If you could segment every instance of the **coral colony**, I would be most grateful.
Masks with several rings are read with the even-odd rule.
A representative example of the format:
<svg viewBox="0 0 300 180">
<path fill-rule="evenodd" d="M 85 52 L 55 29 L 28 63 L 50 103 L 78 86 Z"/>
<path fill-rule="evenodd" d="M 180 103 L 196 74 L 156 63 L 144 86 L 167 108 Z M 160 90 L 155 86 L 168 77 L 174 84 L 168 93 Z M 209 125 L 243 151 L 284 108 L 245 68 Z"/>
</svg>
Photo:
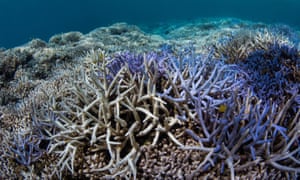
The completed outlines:
<svg viewBox="0 0 300 180">
<path fill-rule="evenodd" d="M 129 51 L 107 54 L 100 50 L 92 50 L 84 58 L 83 68 L 75 72 L 69 87 L 55 97 L 49 97 L 49 102 L 42 106 L 36 106 L 31 118 L 33 123 L 31 130 L 21 133 L 14 138 L 8 156 L 24 166 L 29 166 L 50 155 L 53 159 L 52 165 L 47 166 L 52 170 L 49 176 L 53 178 L 75 177 L 80 178 L 137 179 L 144 177 L 155 179 L 171 178 L 188 179 L 213 176 L 225 176 L 235 179 L 236 175 L 248 171 L 259 177 L 259 168 L 266 170 L 259 178 L 284 177 L 288 179 L 296 179 L 300 174 L 300 92 L 299 88 L 300 74 L 300 53 L 296 47 L 270 34 L 263 36 L 258 33 L 241 41 L 242 34 L 234 35 L 211 48 L 205 53 L 197 53 L 192 45 L 179 50 L 175 49 L 170 45 L 163 45 L 161 49 L 152 52 L 136 53 Z"/>
</svg>

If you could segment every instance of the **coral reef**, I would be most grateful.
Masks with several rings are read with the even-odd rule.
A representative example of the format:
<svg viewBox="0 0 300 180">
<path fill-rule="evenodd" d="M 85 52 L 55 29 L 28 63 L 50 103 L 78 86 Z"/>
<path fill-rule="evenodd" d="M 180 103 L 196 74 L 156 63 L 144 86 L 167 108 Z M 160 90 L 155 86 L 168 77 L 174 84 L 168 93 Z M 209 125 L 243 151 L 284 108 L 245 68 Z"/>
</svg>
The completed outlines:
<svg viewBox="0 0 300 180">
<path fill-rule="evenodd" d="M 258 50 L 251 52 L 242 62 L 236 63 L 249 75 L 249 79 L 253 85 L 253 90 L 257 95 L 261 99 L 265 101 L 270 99 L 278 104 L 285 101 L 288 96 L 287 93 L 293 89 L 299 87 L 300 73 L 300 66 L 299 68 L 300 63 L 299 52 L 295 47 L 282 44 L 276 42 L 270 45 L 267 49 Z"/>
<path fill-rule="evenodd" d="M 163 36 L 169 40 L 157 38 L 152 39 L 135 27 L 124 24 L 116 24 L 108 28 L 100 28 L 86 35 L 76 32 L 57 35 L 51 38 L 49 44 L 40 40 L 35 40 L 23 47 L 0 52 L 2 73 L 0 118 L 1 162 L 0 178 L 63 179 L 71 178 L 82 179 L 192 179 L 221 177 L 227 179 L 248 179 L 254 176 L 259 179 L 298 179 L 300 174 L 300 85 L 300 55 L 298 47 L 299 39 L 289 28 L 280 26 L 273 27 L 230 19 L 219 21 L 194 23 L 184 26 L 166 28 L 169 32 Z M 6 97 L 12 89 L 15 99 Z M 202 32 L 191 34 L 199 28 L 207 33 Z M 36 73 L 28 73 L 32 68 L 37 68 Z M 7 59 L 15 59 L 13 66 Z M 219 29 L 221 23 L 227 30 Z M 186 33 L 179 37 L 180 32 Z"/>
<path fill-rule="evenodd" d="M 291 35 L 287 36 L 283 35 L 283 32 L 274 28 L 270 27 L 266 28 L 253 29 L 251 28 L 247 29 L 243 29 L 236 31 L 234 31 L 220 38 L 216 44 L 214 44 L 215 52 L 216 57 L 224 57 L 228 63 L 235 63 L 239 61 L 243 61 L 248 55 L 254 51 L 261 50 L 267 50 L 272 45 L 277 43 L 281 45 L 293 46 L 294 42 L 292 40 L 296 39 Z"/>
<path fill-rule="evenodd" d="M 56 119 L 41 118 L 39 124 L 54 124 L 46 128 L 51 142 L 49 152 L 57 154 L 60 160 L 56 165 L 56 172 L 60 178 L 62 172 L 69 171 L 72 176 L 101 178 L 99 177 L 114 178 L 119 177 L 136 178 L 139 172 L 137 167 L 143 149 L 150 150 L 147 146 L 155 147 L 163 139 L 172 143 L 180 150 L 193 152 L 204 158 L 197 159 L 198 163 L 193 170 L 177 169 L 180 173 L 173 177 L 191 178 L 200 176 L 217 166 L 220 170 L 219 174 L 226 174 L 225 164 L 229 169 L 231 178 L 235 178 L 235 173 L 242 171 L 267 159 L 266 164 L 283 171 L 299 173 L 299 148 L 297 141 L 299 137 L 298 126 L 291 126 L 298 123 L 300 111 L 296 112 L 291 108 L 293 104 L 299 107 L 299 102 L 295 102 L 295 98 L 299 98 L 298 89 L 291 89 L 291 98 L 284 104 L 282 110 L 278 109 L 279 104 L 275 102 L 269 102 L 254 95 L 251 87 L 257 83 L 247 84 L 248 73 L 238 70 L 239 66 L 226 64 L 212 58 L 212 53 L 206 56 L 186 53 L 178 58 L 167 52 L 139 55 L 128 53 L 118 54 L 107 60 L 102 52 L 93 51 L 86 57 L 88 70 L 79 75 L 72 89 L 63 94 L 70 94 L 60 103 L 52 105 L 60 108 L 52 110 Z M 84 164 L 86 156 L 95 156 L 102 154 L 101 162 L 94 162 L 88 165 L 81 171 L 75 165 Z M 148 177 L 155 178 L 164 178 L 164 174 L 157 174 Z M 173 134 L 172 129 L 182 129 L 181 133 Z M 188 141 L 187 135 L 196 142 Z M 146 165 L 151 162 L 141 161 Z M 291 122 L 287 122 L 287 115 Z M 185 139 L 182 143 L 180 137 Z"/>
</svg>

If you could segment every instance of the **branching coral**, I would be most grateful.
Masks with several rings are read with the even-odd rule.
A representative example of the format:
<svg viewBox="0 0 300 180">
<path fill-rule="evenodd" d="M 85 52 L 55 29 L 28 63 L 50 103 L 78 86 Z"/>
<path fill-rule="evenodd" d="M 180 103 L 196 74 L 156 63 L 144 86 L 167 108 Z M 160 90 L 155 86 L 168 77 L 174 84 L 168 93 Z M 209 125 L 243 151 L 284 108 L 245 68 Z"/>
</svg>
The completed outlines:
<svg viewBox="0 0 300 180">
<path fill-rule="evenodd" d="M 201 128 L 194 127 L 186 130 L 186 133 L 192 137 L 200 144 L 197 146 L 186 146 L 181 149 L 190 150 L 199 150 L 203 152 L 207 152 L 205 159 L 199 165 L 196 171 L 192 172 L 192 176 L 197 176 L 203 172 L 205 172 L 214 167 L 221 162 L 221 166 L 220 170 L 223 174 L 225 163 L 230 170 L 231 178 L 234 179 L 235 172 L 239 172 L 256 165 L 267 159 L 267 164 L 272 166 L 282 171 L 287 171 L 293 173 L 299 173 L 300 169 L 299 158 L 299 153 L 300 147 L 298 142 L 299 138 L 299 129 L 298 125 L 292 126 L 299 123 L 299 109 L 296 115 L 291 114 L 292 118 L 290 123 L 286 117 L 286 111 L 290 110 L 295 94 L 292 97 L 284 106 L 281 110 L 274 104 L 265 104 L 254 96 L 249 92 L 245 97 L 234 94 L 230 97 L 227 103 L 228 109 L 223 113 L 211 110 L 214 107 L 206 108 L 202 106 L 198 106 L 198 113 L 202 118 Z M 211 122 L 206 124 L 202 122 Z"/>
<path fill-rule="evenodd" d="M 226 163 L 230 170 L 231 178 L 234 179 L 235 175 L 235 171 L 240 171 L 251 166 L 259 164 L 263 159 L 270 159 L 267 164 L 284 171 L 295 173 L 299 173 L 299 145 L 296 139 L 299 139 L 298 127 L 291 127 L 299 122 L 299 107 L 299 102 L 295 100 L 299 93 L 299 84 L 290 80 L 286 80 L 284 76 L 277 77 L 276 81 L 284 81 L 287 85 L 278 89 L 292 89 L 289 91 L 285 91 L 285 98 L 290 96 L 290 99 L 282 105 L 282 101 L 267 101 L 267 94 L 257 96 L 253 91 L 253 87 L 256 87 L 258 83 L 250 83 L 246 81 L 252 77 L 251 70 L 240 69 L 241 66 L 231 67 L 239 72 L 231 76 L 223 76 L 219 74 L 228 66 L 223 65 L 218 68 L 208 71 L 212 74 L 200 88 L 193 89 L 197 81 L 187 81 L 194 79 L 201 79 L 197 75 L 193 75 L 185 79 L 180 76 L 180 85 L 176 87 L 172 97 L 165 95 L 162 96 L 177 104 L 184 102 L 184 95 L 188 95 L 190 100 L 188 108 L 189 112 L 194 109 L 197 114 L 192 118 L 199 122 L 199 126 L 193 127 L 186 130 L 186 133 L 195 139 L 199 144 L 198 146 L 184 146 L 183 149 L 190 150 L 199 150 L 207 153 L 206 157 L 192 174 L 192 176 L 198 175 L 212 168 L 221 161 L 221 174 L 224 170 L 224 166 Z M 226 81 L 226 77 L 234 81 L 236 84 Z M 197 68 L 199 74 L 203 75 L 203 72 Z M 284 70 L 288 78 L 289 70 Z M 175 92 L 183 88 L 186 91 Z M 185 107 L 181 104 L 174 107 Z M 200 67 L 210 68 L 202 64 Z M 225 86 L 218 86 L 219 82 Z M 276 91 L 268 89 L 271 93 Z M 221 109 L 221 105 L 227 108 Z M 284 164 L 276 164 L 279 161 Z M 288 83 L 295 83 L 292 86 Z M 253 62 L 256 66 L 260 65 Z"/>
<path fill-rule="evenodd" d="M 249 79 L 254 91 L 260 99 L 267 100 L 271 99 L 278 104 L 283 101 L 287 94 L 286 92 L 299 85 L 298 83 L 300 79 L 300 56 L 298 50 L 294 47 L 292 47 L 276 43 L 271 45 L 268 49 L 255 51 L 249 54 L 249 55 L 243 62 L 237 63 L 241 68 L 249 74 Z"/>
<path fill-rule="evenodd" d="M 33 132 L 28 132 L 30 133 L 23 133 L 25 134 L 20 133 L 16 135 L 13 142 L 16 144 L 11 147 L 11 152 L 15 153 L 12 155 L 17 161 L 19 163 L 23 165 L 28 166 L 32 163 L 38 160 L 42 155 L 42 154 L 44 151 L 43 149 L 39 147 L 41 143 L 42 140 L 43 139 L 38 136 L 31 133 Z"/>
<path fill-rule="evenodd" d="M 1 124 L 0 138 L 3 142 L 0 146 L 1 153 L 0 158 L 3 168 L 0 172 L 0 177 L 15 174 L 12 178 L 25 178 L 62 179 L 67 178 L 86 179 L 184 179 L 225 177 L 246 179 L 255 175 L 258 179 L 275 178 L 298 179 L 300 174 L 300 135 L 299 131 L 300 107 L 299 83 L 300 77 L 300 52 L 293 43 L 299 42 L 290 30 L 274 28 L 274 29 L 256 29 L 233 31 L 238 33 L 223 39 L 214 47 L 199 51 L 200 46 L 180 45 L 170 41 L 159 50 L 142 54 L 133 53 L 129 51 L 107 54 L 101 51 L 92 50 L 85 56 L 77 60 L 84 60 L 81 64 L 65 72 L 52 82 L 48 81 L 40 89 L 36 88 L 19 106 L 14 113 L 19 116 L 3 121 L 5 112 L 0 114 L 0 120 L 10 124 Z M 15 122 L 20 122 L 21 126 L 12 127 Z M 195 52 L 204 52 L 207 54 L 199 54 Z M 16 168 L 11 171 L 10 166 Z M 108 49 L 113 46 L 103 48 Z M 19 129 L 29 129 L 24 131 Z"/>
<path fill-rule="evenodd" d="M 288 46 L 294 46 L 293 41 L 295 37 L 291 36 L 292 32 L 293 31 L 289 31 L 284 34 L 277 28 L 266 28 L 262 29 L 243 29 L 239 31 L 233 33 L 229 36 L 223 37 L 213 46 L 215 50 L 214 55 L 219 58 L 225 58 L 227 63 L 235 63 L 243 61 L 248 55 L 254 51 L 261 50 L 267 50 L 273 44 L 277 43 L 281 45 Z"/>
<path fill-rule="evenodd" d="M 56 108 L 52 110 L 58 117 L 53 120 L 56 130 L 51 132 L 47 131 L 50 136 L 51 144 L 49 152 L 56 153 L 60 158 L 57 171 L 59 174 L 65 170 L 69 170 L 74 176 L 77 163 L 87 153 L 97 154 L 101 152 L 107 154 L 105 161 L 101 167 L 87 169 L 89 173 L 112 178 L 117 177 L 126 177 L 136 178 L 136 164 L 140 154 L 140 145 L 150 143 L 155 144 L 162 133 L 167 134 L 176 144 L 181 145 L 169 130 L 180 121 L 178 119 L 170 117 L 166 106 L 166 102 L 159 97 L 156 92 L 159 87 L 158 78 L 162 78 L 163 68 L 163 60 L 152 54 L 142 56 L 131 56 L 131 54 L 125 54 L 127 58 L 122 62 L 122 55 L 117 59 L 107 60 L 102 52 L 96 55 L 92 52 L 90 56 L 94 60 L 90 67 L 93 71 L 82 72 L 78 77 L 72 88 L 65 93 L 70 95 L 62 100 Z M 48 120 L 43 123 L 49 123 Z"/>
<path fill-rule="evenodd" d="M 36 123 L 43 127 L 43 133 L 49 135 L 50 145 L 49 154 L 56 154 L 59 158 L 55 172 L 59 177 L 66 173 L 76 177 L 137 178 L 141 169 L 138 164 L 148 164 L 139 161 L 144 155 L 143 149 L 147 146 L 156 147 L 166 137 L 182 151 L 200 152 L 201 158 L 197 158 L 199 163 L 194 170 L 186 171 L 184 177 L 189 178 L 202 175 L 206 172 L 218 167 L 220 174 L 229 174 L 233 180 L 237 172 L 241 172 L 265 161 L 267 165 L 283 171 L 299 173 L 299 163 L 298 126 L 291 126 L 299 123 L 299 108 L 293 108 L 295 104 L 299 107 L 299 100 L 298 89 L 292 89 L 288 92 L 290 100 L 285 103 L 278 103 L 274 101 L 267 101 L 256 95 L 252 88 L 257 83 L 251 84 L 249 72 L 240 65 L 229 65 L 213 58 L 213 52 L 207 55 L 196 55 L 192 47 L 189 47 L 182 52 L 177 54 L 167 51 L 139 55 L 128 52 L 120 53 L 113 56 L 105 56 L 104 52 L 92 51 L 86 57 L 84 69 L 75 73 L 75 81 L 63 92 L 63 96 L 52 99 L 49 104 L 46 112 Z M 182 138 L 192 139 L 195 141 L 183 141 Z M 182 129 L 182 133 L 175 130 Z"/>
<path fill-rule="evenodd" d="M 220 167 L 220 174 L 227 173 L 234 179 L 236 172 L 243 171 L 266 160 L 266 164 L 284 171 L 299 173 L 299 168 L 297 139 L 299 139 L 298 130 L 291 126 L 287 119 L 293 119 L 291 123 L 298 123 L 299 113 L 299 93 L 297 81 L 299 74 L 299 54 L 297 50 L 289 46 L 277 43 L 272 44 L 274 39 L 270 38 L 261 50 L 255 49 L 258 42 L 253 42 L 254 49 L 249 49 L 243 55 L 243 60 L 234 64 L 227 64 L 230 58 L 224 55 L 222 59 L 214 59 L 214 50 L 205 55 L 196 54 L 193 46 L 186 47 L 183 51 L 175 53 L 166 47 L 157 52 L 138 54 L 127 52 L 106 55 L 102 52 L 92 51 L 86 56 L 82 69 L 74 72 L 74 79 L 61 95 L 50 99 L 48 106 L 43 110 L 44 114 L 34 113 L 33 120 L 37 129 L 44 129 L 38 133 L 49 136 L 50 147 L 48 153 L 59 156 L 54 173 L 59 177 L 66 173 L 76 177 L 137 178 L 139 160 L 143 156 L 141 147 L 150 146 L 155 147 L 165 137 L 183 151 L 200 151 L 202 158 L 198 159 L 199 163 L 195 170 L 187 172 L 186 177 L 198 176 L 216 167 Z M 187 143 L 179 137 L 184 137 L 196 140 L 192 143 Z M 276 98 L 276 93 L 284 95 L 283 99 Z M 183 129 L 181 133 L 174 134 L 175 129 Z M 287 146 L 283 150 L 280 146 Z"/>
</svg>

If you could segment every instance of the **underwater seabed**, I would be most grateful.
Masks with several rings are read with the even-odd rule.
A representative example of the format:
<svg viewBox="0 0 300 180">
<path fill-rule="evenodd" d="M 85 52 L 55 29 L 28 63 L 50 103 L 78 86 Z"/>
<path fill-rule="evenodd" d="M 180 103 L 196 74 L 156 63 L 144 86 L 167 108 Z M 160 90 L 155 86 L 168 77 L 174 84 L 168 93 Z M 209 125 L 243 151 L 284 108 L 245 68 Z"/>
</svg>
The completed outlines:
<svg viewBox="0 0 300 180">
<path fill-rule="evenodd" d="M 206 19 L 183 24 L 162 24 L 156 27 L 143 27 L 147 32 L 142 31 L 138 26 L 121 23 L 96 29 L 87 34 L 72 32 L 55 35 L 46 42 L 40 39 L 35 39 L 22 46 L 0 50 L 0 141 L 1 179 L 178 179 L 199 179 L 203 178 L 242 179 L 298 179 L 300 174 L 300 70 L 299 33 L 284 25 L 270 25 L 234 19 Z"/>
</svg>

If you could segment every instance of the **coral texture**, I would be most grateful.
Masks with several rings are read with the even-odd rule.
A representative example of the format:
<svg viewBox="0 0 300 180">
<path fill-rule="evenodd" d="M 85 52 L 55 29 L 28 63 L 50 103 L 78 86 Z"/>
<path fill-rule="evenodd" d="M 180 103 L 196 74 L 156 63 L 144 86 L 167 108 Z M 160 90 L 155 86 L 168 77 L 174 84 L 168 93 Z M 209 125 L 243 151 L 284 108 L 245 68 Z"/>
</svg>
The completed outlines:
<svg viewBox="0 0 300 180">
<path fill-rule="evenodd" d="M 137 178 L 141 172 L 137 165 L 141 163 L 148 166 L 146 161 L 138 161 L 144 156 L 143 151 L 148 146 L 157 146 L 159 142 L 165 139 L 184 151 L 196 152 L 203 157 L 197 160 L 198 164 L 191 170 L 182 170 L 178 177 L 190 178 L 200 176 L 216 167 L 220 168 L 220 174 L 229 173 L 232 179 L 237 173 L 265 161 L 265 165 L 285 171 L 298 173 L 299 146 L 297 142 L 299 137 L 298 126 L 291 125 L 299 123 L 299 110 L 291 107 L 299 105 L 298 89 L 293 85 L 287 93 L 290 97 L 287 102 L 269 101 L 253 91 L 259 83 L 251 79 L 255 75 L 248 75 L 247 70 L 253 72 L 251 65 L 227 65 L 222 61 L 213 58 L 212 53 L 205 55 L 198 55 L 193 52 L 193 48 L 189 47 L 183 52 L 176 56 L 168 51 L 144 54 L 133 54 L 128 52 L 117 54 L 110 58 L 106 58 L 103 52 L 92 51 L 86 58 L 86 70 L 82 71 L 77 77 L 71 89 L 65 91 L 66 96 L 53 106 L 58 108 L 52 110 L 54 119 L 38 120 L 42 124 L 54 123 L 42 129 L 47 129 L 50 142 L 50 152 L 59 155 L 56 172 L 61 178 L 61 173 L 68 171 L 72 176 L 117 178 L 115 177 Z M 102 155 L 101 161 L 86 164 L 86 157 Z M 293 49 L 288 51 L 290 56 L 294 56 Z M 279 77 L 281 81 L 288 81 L 283 77 Z M 162 177 L 161 173 L 151 177 Z M 82 164 L 85 168 L 79 172 Z M 181 134 L 175 129 L 182 129 Z M 192 138 L 195 142 L 187 141 Z M 276 52 L 282 51 L 275 48 Z M 253 58 L 250 54 L 249 61 Z"/>
<path fill-rule="evenodd" d="M 281 27 L 244 29 L 238 30 L 232 26 L 233 34 L 224 35 L 208 47 L 198 41 L 181 44 L 170 38 L 173 33 L 175 38 L 182 32 L 191 33 L 191 29 L 217 29 L 217 23 L 210 24 L 206 22 L 200 26 L 192 26 L 182 27 L 169 33 L 169 41 L 155 40 L 148 48 L 144 46 L 135 52 L 131 51 L 142 41 L 147 44 L 151 39 L 134 27 L 118 24 L 106 29 L 102 28 L 87 35 L 76 32 L 53 36 L 48 44 L 37 40 L 31 43 L 29 48 L 0 52 L 4 59 L 15 59 L 15 66 L 5 61 L 0 64 L 0 68 L 5 69 L 0 75 L 3 80 L 0 114 L 1 126 L 0 137 L 1 163 L 0 178 L 63 179 L 191 179 L 223 177 L 227 179 L 248 179 L 254 176 L 259 179 L 273 178 L 292 179 L 300 178 L 300 54 L 295 43 L 299 41 L 289 29 Z M 120 42 L 142 36 L 126 50 L 125 46 L 110 48 L 114 42 Z M 91 48 L 81 47 L 80 42 L 93 42 L 93 36 L 106 41 L 106 45 L 97 44 Z M 29 67 L 21 68 L 26 62 L 30 64 L 36 62 L 47 65 L 37 69 L 36 74 L 28 74 Z M 4 98 L 10 88 L 15 92 L 14 99 Z M 54 64 L 64 68 L 60 71 L 53 71 Z M 69 46 L 74 47 L 69 55 Z M 196 32 L 195 37 L 204 35 Z M 11 55 L 14 51 L 18 52 L 16 56 Z M 109 42 L 108 37 L 116 38 Z M 240 22 L 239 27 L 246 26 Z M 20 93 L 23 86 L 25 92 Z M 226 27 L 232 23 L 227 22 Z M 26 78 L 22 77 L 23 72 Z"/>
</svg>

